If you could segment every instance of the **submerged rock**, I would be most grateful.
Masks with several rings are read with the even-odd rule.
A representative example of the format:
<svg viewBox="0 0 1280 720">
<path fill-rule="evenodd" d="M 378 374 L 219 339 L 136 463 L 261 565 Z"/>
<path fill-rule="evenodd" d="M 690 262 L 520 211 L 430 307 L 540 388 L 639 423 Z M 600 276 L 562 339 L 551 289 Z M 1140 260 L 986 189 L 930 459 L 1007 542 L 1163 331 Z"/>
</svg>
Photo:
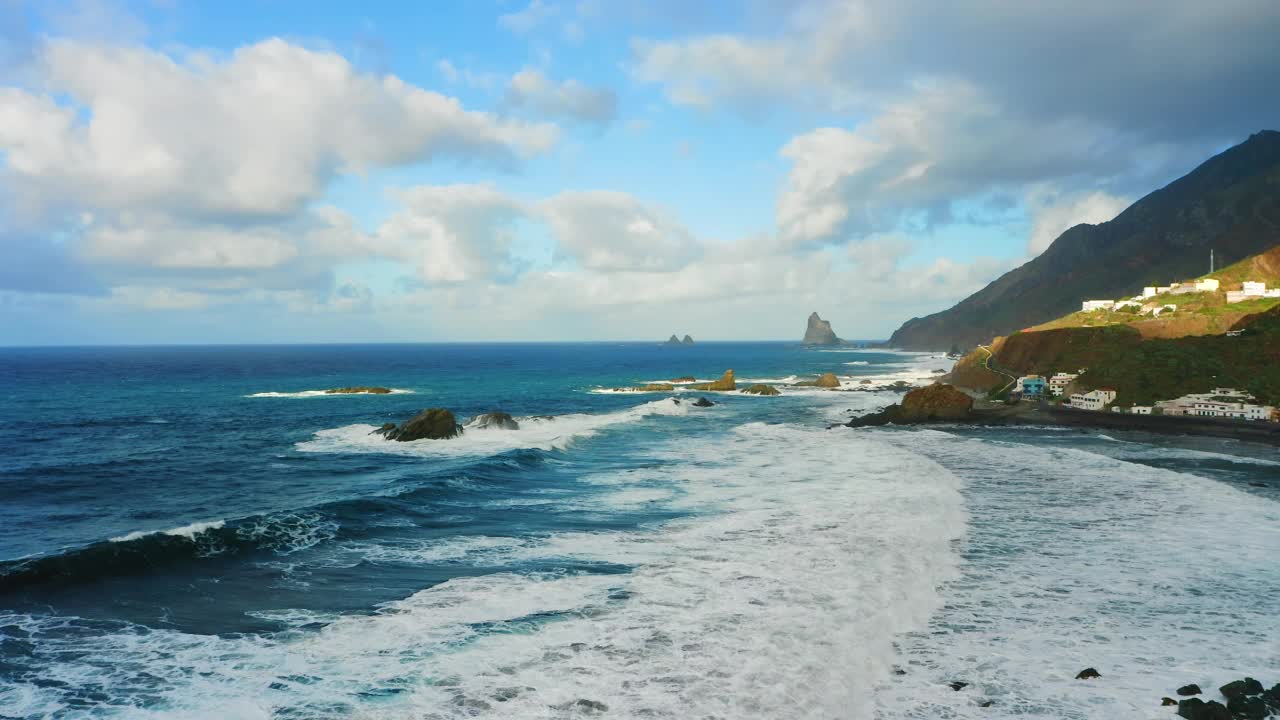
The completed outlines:
<svg viewBox="0 0 1280 720">
<path fill-rule="evenodd" d="M 701 383 L 685 386 L 689 389 L 707 391 L 731 391 L 736 390 L 736 383 L 733 370 L 730 369 L 725 371 L 720 379 L 707 383 Z"/>
<path fill-rule="evenodd" d="M 430 408 L 421 412 L 399 426 L 383 433 L 388 440 L 406 442 L 424 439 L 447 439 L 456 437 L 463 433 L 463 428 L 456 423 L 453 413 L 449 410 L 441 408 Z"/>
<path fill-rule="evenodd" d="M 969 685 L 969 683 L 961 681 L 955 681 L 948 684 L 953 690 L 958 692 Z"/>
<path fill-rule="evenodd" d="M 832 329 L 830 323 L 821 319 L 816 311 L 809 316 L 802 344 L 824 346 L 837 345 L 841 342 Z"/>
<path fill-rule="evenodd" d="M 324 394 L 389 394 L 393 391 L 388 388 L 376 386 L 354 386 L 350 387 L 343 387 L 324 390 Z"/>
<path fill-rule="evenodd" d="M 779 390 L 771 385 L 763 384 L 754 384 L 749 387 L 741 391 L 741 393 L 764 396 L 777 396 L 781 394 Z"/>
<path fill-rule="evenodd" d="M 1100 678 L 1101 674 L 1094 668 L 1090 667 L 1079 672 L 1074 678 L 1078 680 L 1085 679 L 1091 679 Z"/>
<path fill-rule="evenodd" d="M 691 404 L 695 407 L 711 407 L 717 404 L 704 397 L 700 397 Z"/>
<path fill-rule="evenodd" d="M 466 427 L 480 429 L 495 429 L 518 430 L 519 426 L 518 422 L 514 420 L 510 414 L 503 412 L 491 412 L 478 415 L 472 418 L 467 422 Z"/>
</svg>

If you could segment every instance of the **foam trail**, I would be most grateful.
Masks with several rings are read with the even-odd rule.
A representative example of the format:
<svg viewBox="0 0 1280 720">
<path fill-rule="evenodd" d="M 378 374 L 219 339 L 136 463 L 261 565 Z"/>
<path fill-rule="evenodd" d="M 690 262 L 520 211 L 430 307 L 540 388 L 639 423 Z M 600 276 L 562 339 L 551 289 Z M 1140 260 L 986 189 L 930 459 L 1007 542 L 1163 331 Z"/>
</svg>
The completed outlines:
<svg viewBox="0 0 1280 720">
<path fill-rule="evenodd" d="M 151 535 L 160 534 L 191 539 L 203 532 L 222 528 L 225 524 L 225 520 L 214 520 L 216 521 L 197 522 L 185 526 L 159 531 L 135 531 L 122 536 L 110 538 L 110 542 L 130 542 Z"/>
<path fill-rule="evenodd" d="M 362 397 L 371 396 L 409 394 L 415 394 L 415 390 L 392 388 L 390 393 L 379 394 L 375 393 L 331 393 L 324 390 L 308 390 L 292 392 L 278 392 L 272 391 L 255 393 L 245 396 L 251 398 L 285 398 L 294 399 L 318 397 L 347 397 L 358 396 Z"/>
</svg>

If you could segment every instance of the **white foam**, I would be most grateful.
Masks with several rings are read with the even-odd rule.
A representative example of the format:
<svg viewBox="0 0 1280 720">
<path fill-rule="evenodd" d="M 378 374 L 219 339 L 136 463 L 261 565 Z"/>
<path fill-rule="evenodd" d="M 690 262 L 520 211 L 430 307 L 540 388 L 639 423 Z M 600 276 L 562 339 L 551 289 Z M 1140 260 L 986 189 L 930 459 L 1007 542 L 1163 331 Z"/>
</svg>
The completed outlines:
<svg viewBox="0 0 1280 720">
<path fill-rule="evenodd" d="M 255 393 L 245 396 L 252 398 L 293 398 L 332 397 L 373 396 L 385 395 L 416 394 L 413 390 L 406 389 L 392 388 L 389 393 L 332 393 L 325 390 L 308 390 L 293 392 L 276 392 L 272 391 Z"/>
<path fill-rule="evenodd" d="M 89 639 L 32 628 L 44 653 L 81 648 L 50 668 L 47 679 L 112 695 L 137 691 L 131 683 L 144 672 L 165 682 L 144 691 L 165 704 L 154 712 L 130 708 L 131 718 L 268 718 L 281 714 L 375 718 L 579 718 L 578 699 L 606 703 L 609 717 L 831 718 L 869 716 L 874 685 L 889 675 L 895 633 L 922 627 L 941 600 L 933 588 L 956 573 L 954 541 L 963 534 L 965 517 L 957 478 L 929 460 L 867 435 L 749 424 L 717 438 L 679 438 L 658 454 L 693 462 L 594 477 L 625 503 L 641 499 L 706 513 L 636 532 L 569 533 L 514 541 L 487 538 L 453 550 L 465 560 L 475 551 L 513 560 L 566 558 L 634 566 L 629 574 L 534 574 L 510 572 L 458 578 L 385 606 L 373 616 L 347 615 L 322 628 L 267 636 L 216 636 L 128 628 Z M 289 623 L 307 619 L 286 612 L 270 617 Z"/>
<path fill-rule="evenodd" d="M 518 417 L 519 431 L 470 430 L 453 439 L 404 442 L 389 441 L 374 433 L 376 426 L 360 424 L 319 431 L 311 440 L 298 443 L 296 448 L 305 452 L 381 453 L 415 456 L 461 456 L 494 454 L 517 449 L 563 449 L 578 439 L 589 437 L 609 427 L 641 421 L 651 417 L 688 415 L 691 405 L 666 398 L 615 412 L 594 414 L 571 414 L 552 417 Z"/>
<path fill-rule="evenodd" d="M 199 534 L 209 530 L 222 528 L 225 523 L 224 519 L 212 521 L 198 522 L 172 529 L 152 531 L 135 531 L 122 536 L 110 538 L 110 542 L 128 542 L 152 535 L 160 534 L 193 539 Z"/>
<path fill-rule="evenodd" d="M 1246 675 L 1267 679 L 1280 674 L 1280 646 L 1273 639 L 1280 610 L 1280 577 L 1274 555 L 1280 544 L 1280 504 L 1193 475 L 1148 467 L 1077 449 L 958 438 L 939 432 L 875 431 L 875 435 L 919 450 L 969 480 L 971 526 L 964 577 L 946 588 L 947 605 L 932 621 L 928 632 L 909 635 L 900 642 L 907 674 L 892 680 L 878 693 L 876 718 L 915 718 L 1168 718 L 1158 699 L 1190 681 L 1212 688 Z M 1085 667 L 1097 667 L 1103 678 L 1089 682 L 1076 681 L 1073 676 Z M 961 693 L 944 684 L 955 680 L 972 684 Z M 993 701 L 991 708 L 978 707 L 979 699 Z"/>
</svg>

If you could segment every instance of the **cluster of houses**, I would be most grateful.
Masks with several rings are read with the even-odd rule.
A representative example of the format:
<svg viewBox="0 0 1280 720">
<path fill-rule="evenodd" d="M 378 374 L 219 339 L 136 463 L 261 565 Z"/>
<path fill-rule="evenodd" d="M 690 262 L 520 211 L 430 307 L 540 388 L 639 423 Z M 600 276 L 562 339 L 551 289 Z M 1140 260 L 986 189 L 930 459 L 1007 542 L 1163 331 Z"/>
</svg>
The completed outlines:
<svg viewBox="0 0 1280 720">
<path fill-rule="evenodd" d="M 1148 313 L 1156 317 L 1166 312 L 1175 311 L 1178 305 L 1153 301 L 1157 296 L 1219 291 L 1221 285 L 1217 279 L 1205 278 L 1192 282 L 1176 283 L 1166 286 L 1152 286 L 1144 287 L 1142 294 L 1131 298 L 1116 300 L 1086 300 L 1082 302 L 1081 312 L 1090 312 L 1098 310 L 1109 310 L 1116 311 L 1131 307 L 1137 308 L 1139 312 Z M 1241 290 L 1225 292 L 1228 304 L 1259 298 L 1280 298 L 1280 288 L 1267 289 L 1265 282 L 1244 281 Z"/>
<path fill-rule="evenodd" d="M 1073 408 L 1091 411 L 1102 411 L 1109 408 L 1111 412 L 1150 415 L 1156 413 L 1172 416 L 1191 416 L 1263 421 L 1280 421 L 1280 410 L 1271 406 L 1257 404 L 1253 396 L 1243 391 L 1232 388 L 1214 388 L 1211 392 L 1186 395 L 1176 399 L 1156 402 L 1154 406 L 1135 405 L 1128 408 L 1113 405 L 1117 397 L 1116 389 L 1098 388 L 1087 392 L 1072 392 L 1066 402 Z M 1059 372 L 1047 379 L 1038 374 L 1019 377 L 1010 393 L 1016 398 L 1034 400 L 1049 397 L 1060 398 L 1065 396 L 1068 386 L 1087 370 L 1082 369 L 1075 373 Z"/>
</svg>

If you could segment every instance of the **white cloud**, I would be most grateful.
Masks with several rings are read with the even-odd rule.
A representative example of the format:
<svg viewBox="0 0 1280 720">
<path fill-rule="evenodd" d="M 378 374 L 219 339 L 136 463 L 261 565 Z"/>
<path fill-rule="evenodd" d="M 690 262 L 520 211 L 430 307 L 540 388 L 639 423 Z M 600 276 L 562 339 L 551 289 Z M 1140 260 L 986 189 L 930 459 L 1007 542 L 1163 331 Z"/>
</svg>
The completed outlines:
<svg viewBox="0 0 1280 720">
<path fill-rule="evenodd" d="M 4 151 L 8 189 L 32 205 L 60 204 L 69 198 L 89 207 L 113 209 L 148 208 L 174 213 L 253 217 L 286 216 L 318 196 L 333 176 L 423 160 L 442 155 L 485 158 L 500 163 L 548 149 L 558 138 L 555 126 L 513 121 L 463 109 L 457 100 L 410 85 L 395 77 L 360 74 L 340 55 L 305 49 L 276 38 L 238 49 L 225 60 L 197 54 L 182 62 L 148 49 L 98 46 L 63 40 L 48 41 L 40 51 L 37 67 L 45 95 L 9 87 L 0 98 L 0 150 Z"/>
<path fill-rule="evenodd" d="M 592 88 L 572 79 L 557 83 L 549 79 L 541 71 L 531 68 L 525 68 L 515 74 L 509 82 L 506 93 L 506 102 L 512 107 L 527 107 L 546 116 L 570 118 L 582 122 L 606 125 L 613 121 L 616 111 L 616 96 L 610 89 Z"/>
<path fill-rule="evenodd" d="M 542 202 L 540 208 L 562 250 L 576 259 L 582 267 L 593 270 L 649 272 L 671 270 L 681 267 L 698 254 L 699 248 L 692 235 L 674 219 L 659 211 L 646 206 L 634 197 L 624 193 L 607 191 L 564 192 Z"/>
<path fill-rule="evenodd" d="M 531 32 L 560 10 L 554 5 L 545 3 L 541 0 L 533 0 L 522 10 L 512 13 L 501 15 L 498 19 L 498 24 L 505 29 L 515 34 L 527 34 Z"/>
<path fill-rule="evenodd" d="M 1082 223 L 1097 224 L 1111 220 L 1131 204 L 1131 200 L 1113 196 L 1101 191 L 1063 195 L 1050 192 L 1043 188 L 1038 188 L 1031 193 L 1027 204 L 1031 214 L 1032 222 L 1027 251 L 1030 256 L 1038 255 L 1046 250 L 1055 239 L 1068 229 Z"/>
</svg>

